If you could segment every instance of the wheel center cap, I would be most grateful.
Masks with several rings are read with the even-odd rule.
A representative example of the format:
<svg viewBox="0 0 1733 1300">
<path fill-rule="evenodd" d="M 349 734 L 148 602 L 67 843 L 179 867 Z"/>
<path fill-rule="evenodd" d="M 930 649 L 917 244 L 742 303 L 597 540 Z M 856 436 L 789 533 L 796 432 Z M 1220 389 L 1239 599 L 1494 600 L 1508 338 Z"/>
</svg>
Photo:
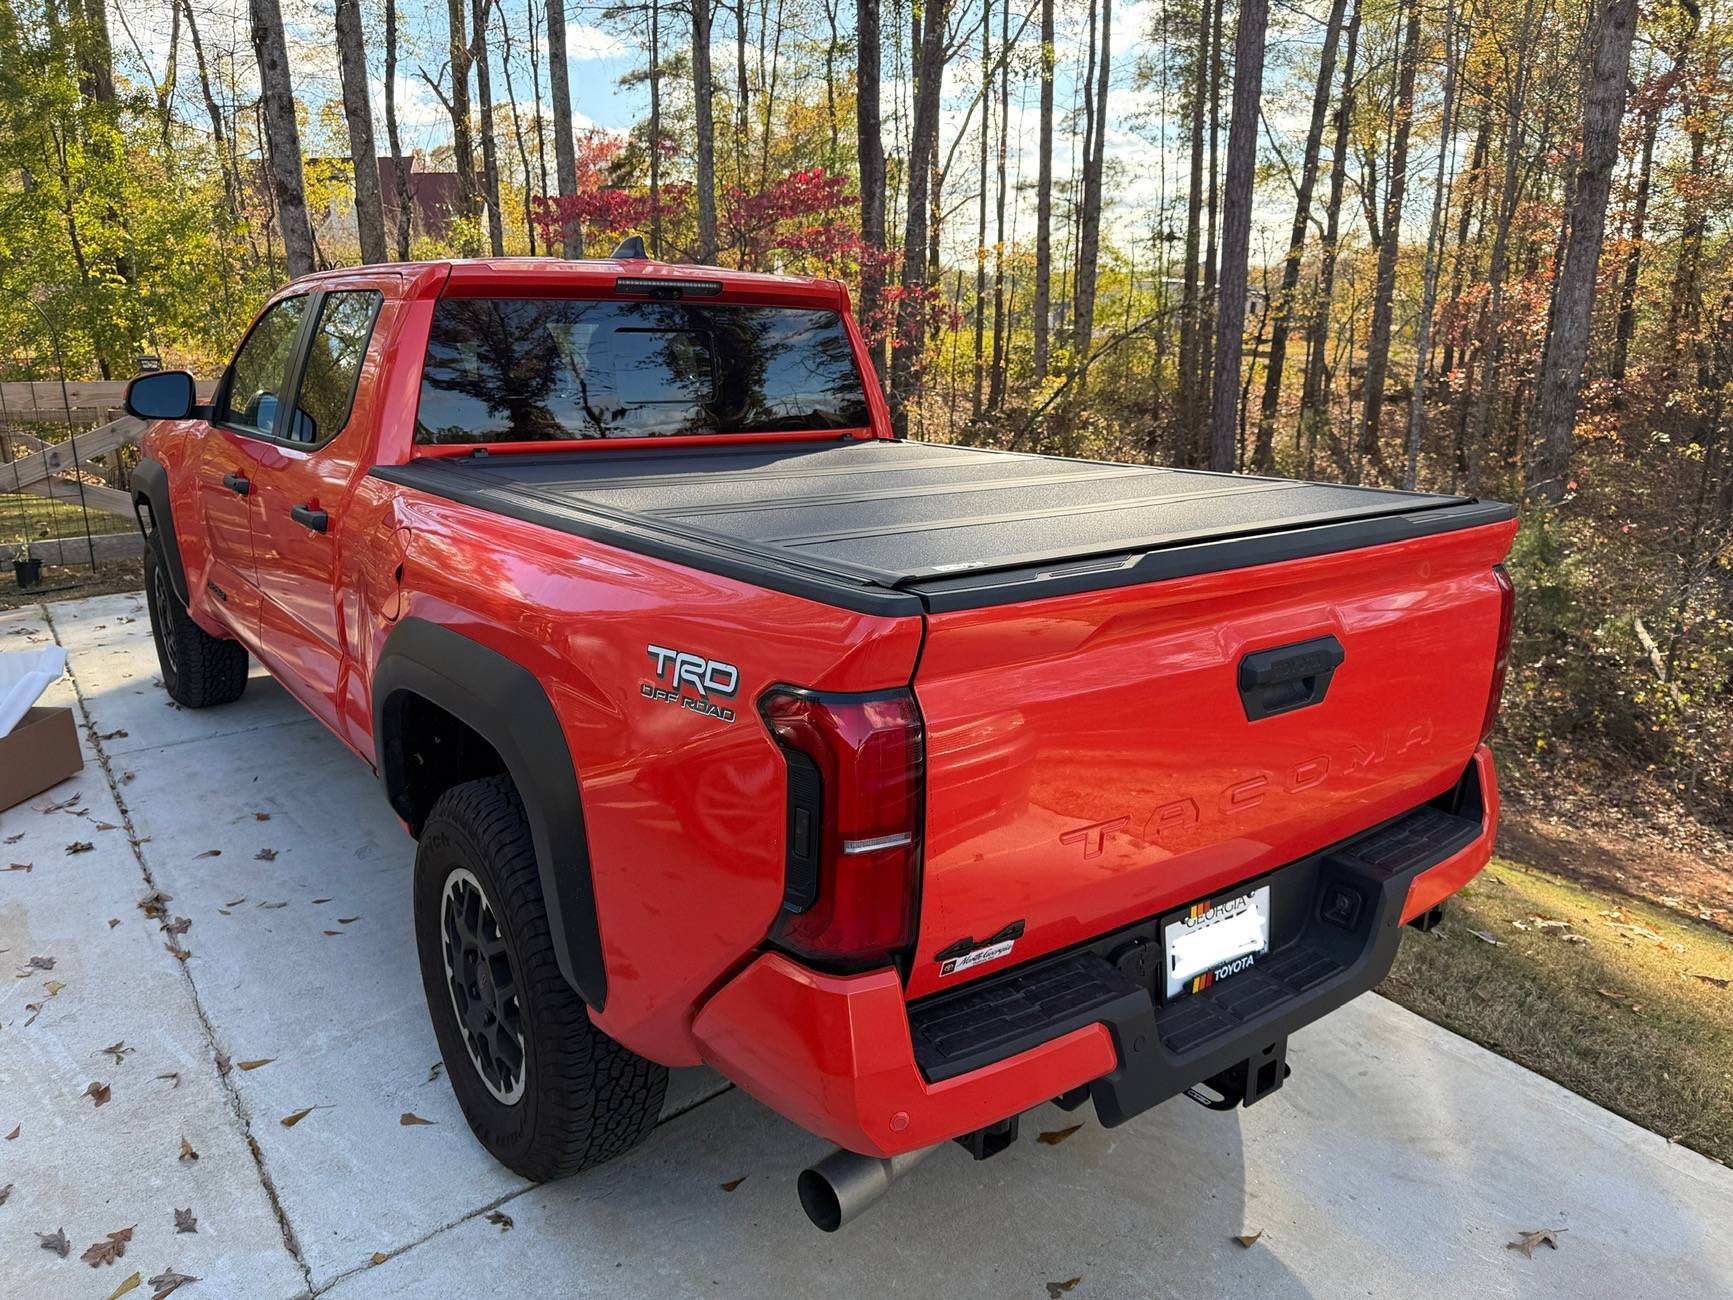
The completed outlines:
<svg viewBox="0 0 1733 1300">
<path fill-rule="evenodd" d="M 490 1004 L 494 999 L 495 991 L 493 979 L 486 963 L 482 962 L 478 965 L 476 973 L 477 988 L 481 998 Z"/>
</svg>

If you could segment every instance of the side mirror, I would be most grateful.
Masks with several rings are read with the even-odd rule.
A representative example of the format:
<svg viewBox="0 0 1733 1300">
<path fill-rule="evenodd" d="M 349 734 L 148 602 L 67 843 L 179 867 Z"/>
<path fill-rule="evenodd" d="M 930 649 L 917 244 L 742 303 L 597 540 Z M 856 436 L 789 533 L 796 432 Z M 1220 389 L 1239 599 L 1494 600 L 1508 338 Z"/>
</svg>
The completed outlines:
<svg viewBox="0 0 1733 1300">
<path fill-rule="evenodd" d="M 196 407 L 196 385 L 190 373 L 178 370 L 149 373 L 138 376 L 129 383 L 124 396 L 124 408 L 131 416 L 146 420 L 180 420 L 190 418 Z"/>
</svg>

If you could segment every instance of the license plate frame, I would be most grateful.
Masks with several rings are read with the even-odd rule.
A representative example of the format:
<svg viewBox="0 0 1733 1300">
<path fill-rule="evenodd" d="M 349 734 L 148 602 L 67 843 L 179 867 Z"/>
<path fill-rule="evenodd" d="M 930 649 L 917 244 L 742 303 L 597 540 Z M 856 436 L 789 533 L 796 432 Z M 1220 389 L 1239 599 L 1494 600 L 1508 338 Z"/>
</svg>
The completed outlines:
<svg viewBox="0 0 1733 1300">
<path fill-rule="evenodd" d="M 1197 993 L 1254 967 L 1269 952 L 1272 932 L 1271 885 L 1265 883 L 1197 901 L 1184 910 L 1163 918 L 1161 930 L 1163 1002 L 1168 1002 Z"/>
</svg>

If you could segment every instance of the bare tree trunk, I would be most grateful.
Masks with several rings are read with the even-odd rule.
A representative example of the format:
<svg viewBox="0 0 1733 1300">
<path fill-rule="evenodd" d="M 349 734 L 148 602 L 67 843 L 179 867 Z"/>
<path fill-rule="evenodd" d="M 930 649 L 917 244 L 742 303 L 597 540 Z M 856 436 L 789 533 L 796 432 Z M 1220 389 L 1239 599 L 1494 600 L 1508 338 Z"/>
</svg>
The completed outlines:
<svg viewBox="0 0 1733 1300">
<path fill-rule="evenodd" d="M 494 123 L 489 50 L 487 34 L 490 0 L 472 0 L 473 43 L 471 49 L 471 58 L 475 69 L 483 164 L 482 177 L 483 200 L 487 211 L 487 225 L 490 251 L 495 257 L 504 255 L 502 210 L 496 134 Z"/>
<path fill-rule="evenodd" d="M 1243 0 L 1239 8 L 1234 59 L 1233 100 L 1223 201 L 1221 289 L 1216 335 L 1211 432 L 1210 468 L 1228 473 L 1234 469 L 1247 288 L 1251 213 L 1269 0 Z"/>
<path fill-rule="evenodd" d="M 385 30 L 385 63 L 384 104 L 388 141 L 392 159 L 397 203 L 396 238 L 398 260 L 408 260 L 410 255 L 412 204 L 409 172 L 401 147 L 396 108 L 397 48 L 398 33 L 396 0 L 385 0 L 384 18 Z"/>
<path fill-rule="evenodd" d="M 1446 178 L 1454 129 L 1457 25 L 1455 0 L 1447 0 L 1445 19 L 1443 104 L 1440 127 L 1439 153 L 1434 181 L 1434 199 L 1424 265 L 1422 303 L 1417 327 L 1416 358 L 1406 451 L 1404 486 L 1411 491 L 1417 486 L 1419 453 L 1425 419 L 1425 398 L 1430 346 L 1430 332 L 1443 253 L 1444 232 L 1443 225 Z"/>
<path fill-rule="evenodd" d="M 650 94 L 649 143 L 650 255 L 659 258 L 662 254 L 662 205 L 660 177 L 662 130 L 660 103 L 659 31 L 660 21 L 660 0 L 649 0 L 649 90 Z"/>
<path fill-rule="evenodd" d="M 1038 385 L 1046 379 L 1049 366 L 1050 339 L 1054 106 L 1055 33 L 1055 0 L 1041 0 L 1041 48 L 1035 275 L 1032 308 L 1034 337 L 1033 342 L 1033 368 L 1035 381 Z"/>
<path fill-rule="evenodd" d="M 1653 96 L 1643 109 L 1643 140 L 1629 229 L 1630 244 L 1622 277 L 1615 337 L 1609 372 L 1612 379 L 1623 381 L 1626 377 L 1630 344 L 1634 334 L 1636 314 L 1635 305 L 1641 270 L 1648 207 L 1652 182 L 1653 159 L 1660 117 L 1661 100 Z"/>
<path fill-rule="evenodd" d="M 353 175 L 357 227 L 361 259 L 364 264 L 383 264 L 388 258 L 384 228 L 380 182 L 373 131 L 366 60 L 358 0 L 335 0 L 335 28 L 344 113 L 347 125 Z"/>
<path fill-rule="evenodd" d="M 1321 150 L 1321 142 L 1334 83 L 1337 52 L 1347 0 L 1331 0 L 1297 190 L 1295 214 L 1281 280 L 1271 319 L 1271 332 L 1252 467 L 1258 473 L 1268 473 L 1274 468 L 1273 441 L 1275 417 L 1278 409 L 1287 348 Z"/>
<path fill-rule="evenodd" d="M 288 274 L 292 278 L 310 274 L 315 268 L 313 241 L 306 204 L 301 153 L 292 82 L 288 70 L 284 31 L 278 0 L 249 0 L 251 36 L 261 79 L 261 109 L 279 225 L 283 236 Z"/>
<path fill-rule="evenodd" d="M 1086 364 L 1092 343 L 1098 274 L 1107 103 L 1110 73 L 1111 0 L 1100 0 L 1099 35 L 1094 108 L 1090 116 L 1090 151 L 1084 162 L 1084 185 L 1077 279 L 1073 348 L 1073 373 L 1077 375 L 1079 385 L 1088 381 L 1081 368 Z M 1084 93 L 1087 98 L 1090 89 L 1085 85 Z"/>
<path fill-rule="evenodd" d="M 987 408 L 996 412 L 1002 405 L 1007 378 L 1006 368 L 1005 333 L 1006 318 L 1005 275 L 1009 95 L 1010 33 L 1009 26 L 1010 2 L 1001 4 L 1000 65 L 1000 110 L 996 165 L 996 232 L 994 254 L 994 304 L 992 357 Z"/>
<path fill-rule="evenodd" d="M 1558 284 L 1554 324 L 1541 366 L 1537 453 L 1529 485 L 1531 495 L 1556 503 L 1564 494 L 1573 444 L 1577 397 L 1586 356 L 1608 198 L 1617 158 L 1631 48 L 1637 17 L 1636 0 L 1609 0 L 1599 14 L 1593 55 L 1584 95 L 1582 142 L 1569 240 Z"/>
<path fill-rule="evenodd" d="M 1382 218 L 1380 244 L 1367 355 L 1360 446 L 1362 463 L 1368 463 L 1380 478 L 1384 473 L 1380 427 L 1392 332 L 1396 264 L 1401 241 L 1400 230 L 1407 186 L 1408 154 L 1413 115 L 1414 90 L 1421 34 L 1421 0 L 1407 0 L 1409 11 L 1399 68 L 1399 81 L 1394 110 L 1394 144 Z"/>
<path fill-rule="evenodd" d="M 915 66 L 914 110 L 910 136 L 908 190 L 901 284 L 904 291 L 893 336 L 890 394 L 894 430 L 899 438 L 907 436 L 920 363 L 924 354 L 926 330 L 930 186 L 941 102 L 943 40 L 948 18 L 949 0 L 927 0 L 922 19 L 921 41 Z"/>
<path fill-rule="evenodd" d="M 1199 0 L 1200 24 L 1190 110 L 1190 163 L 1186 218 L 1179 349 L 1179 393 L 1178 400 L 1179 434 L 1186 464 L 1197 464 L 1203 459 L 1198 455 L 1202 380 L 1201 350 L 1202 318 L 1199 283 L 1204 176 L 1205 125 L 1207 112 L 1210 36 L 1212 0 Z"/>
<path fill-rule="evenodd" d="M 991 108 L 990 88 L 993 76 L 991 54 L 991 0 L 982 0 L 983 8 L 981 27 L 982 117 L 979 129 L 979 161 L 977 207 L 978 211 L 973 341 L 972 418 L 978 421 L 982 413 L 985 395 L 985 333 L 986 321 L 988 190 Z"/>
<path fill-rule="evenodd" d="M 1328 338 L 1340 236 L 1340 220 L 1351 141 L 1351 126 L 1357 95 L 1356 66 L 1358 39 L 1362 16 L 1360 0 L 1354 0 L 1346 36 L 1342 87 L 1335 116 L 1330 185 L 1318 280 L 1308 338 L 1308 364 L 1304 374 L 1297 439 L 1313 444 L 1318 427 L 1329 421 L 1328 368 Z"/>
<path fill-rule="evenodd" d="M 546 0 L 548 36 L 548 70 L 556 165 L 557 192 L 562 198 L 577 194 L 575 145 L 569 84 L 569 67 L 564 0 Z M 585 255 L 582 222 L 573 217 L 564 223 L 560 233 L 562 255 L 567 258 L 581 258 Z"/>
<path fill-rule="evenodd" d="M 240 214 L 237 179 L 230 161 L 223 115 L 216 99 L 203 44 L 191 6 L 191 0 L 178 0 L 192 42 L 201 90 L 211 126 L 213 147 L 223 184 L 226 206 L 231 225 L 239 222 Z"/>
<path fill-rule="evenodd" d="M 698 234 L 697 260 L 705 265 L 715 263 L 718 254 L 715 197 L 715 164 L 714 89 L 710 52 L 712 21 L 711 0 L 690 0 L 692 8 L 692 60 L 696 145 L 696 199 Z"/>
<path fill-rule="evenodd" d="M 860 186 L 860 222 L 863 247 L 859 315 L 862 323 L 873 324 L 881 308 L 881 291 L 884 280 L 886 249 L 886 170 L 880 108 L 881 30 L 879 0 L 856 0 L 857 39 L 856 100 L 857 151 Z M 882 343 L 875 343 L 871 353 L 882 383 L 885 367 Z"/>
<path fill-rule="evenodd" d="M 519 159 L 524 188 L 523 209 L 526 235 L 530 256 L 537 254 L 537 239 L 532 214 L 532 202 L 534 186 L 512 70 L 513 48 L 510 23 L 501 7 L 497 12 L 501 13 L 502 68 L 505 77 L 513 135 Z"/>
</svg>

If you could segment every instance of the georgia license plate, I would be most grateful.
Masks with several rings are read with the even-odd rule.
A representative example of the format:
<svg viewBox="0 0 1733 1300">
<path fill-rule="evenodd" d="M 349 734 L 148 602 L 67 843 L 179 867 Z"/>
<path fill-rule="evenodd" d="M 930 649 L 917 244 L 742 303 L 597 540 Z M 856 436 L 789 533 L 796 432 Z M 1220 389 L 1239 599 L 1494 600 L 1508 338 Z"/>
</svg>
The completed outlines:
<svg viewBox="0 0 1733 1300">
<path fill-rule="evenodd" d="M 1270 947 L 1270 888 L 1267 884 L 1247 893 L 1200 901 L 1164 927 L 1166 998 L 1202 991 L 1218 981 L 1249 969 Z"/>
</svg>

